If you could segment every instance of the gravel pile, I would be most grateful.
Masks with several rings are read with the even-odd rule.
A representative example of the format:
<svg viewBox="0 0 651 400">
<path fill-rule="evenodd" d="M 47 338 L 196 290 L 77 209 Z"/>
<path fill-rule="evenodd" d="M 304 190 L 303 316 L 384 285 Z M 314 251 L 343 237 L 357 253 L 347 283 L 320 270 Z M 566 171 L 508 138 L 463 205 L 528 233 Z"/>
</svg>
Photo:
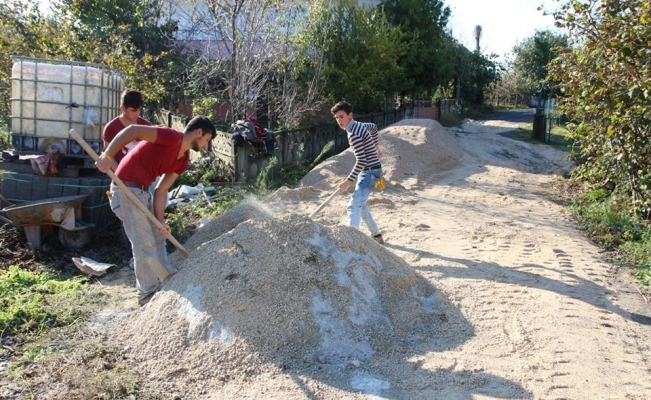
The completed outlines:
<svg viewBox="0 0 651 400">
<path fill-rule="evenodd" d="M 278 218 L 262 213 L 251 204 L 222 215 L 211 224 L 213 229 L 203 230 L 203 241 L 180 266 L 180 271 L 151 301 L 122 324 L 114 338 L 127 345 L 128 357 L 162 387 L 182 388 L 190 398 L 216 388 L 233 379 L 241 380 L 261 374 L 274 374 L 289 369 L 295 371 L 323 364 L 337 367 L 358 366 L 377 355 L 381 357 L 406 344 L 419 342 L 429 337 L 441 319 L 441 310 L 437 311 L 438 293 L 398 257 L 357 230 L 344 226 L 324 227 L 303 216 L 291 214 Z M 226 228 L 241 219 L 233 229 Z"/>
<path fill-rule="evenodd" d="M 460 165 L 460 160 L 467 154 L 454 135 L 436 121 L 425 119 L 409 119 L 403 120 L 380 131 L 380 148 L 383 154 L 381 161 L 383 166 L 384 178 L 391 185 L 408 189 L 429 180 L 432 175 L 447 171 Z M 343 181 L 351 170 L 355 162 L 353 151 L 349 149 L 339 154 L 334 156 L 311 171 L 301 180 L 299 189 L 304 186 L 330 192 L 334 190 L 337 184 Z"/>
</svg>

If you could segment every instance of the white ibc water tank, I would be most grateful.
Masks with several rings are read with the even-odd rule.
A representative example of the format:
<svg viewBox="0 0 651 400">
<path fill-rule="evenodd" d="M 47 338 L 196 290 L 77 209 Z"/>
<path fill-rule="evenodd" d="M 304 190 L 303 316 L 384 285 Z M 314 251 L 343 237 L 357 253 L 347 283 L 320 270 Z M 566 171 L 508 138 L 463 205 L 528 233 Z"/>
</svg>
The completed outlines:
<svg viewBox="0 0 651 400">
<path fill-rule="evenodd" d="M 102 146 L 102 132 L 104 125 L 119 114 L 120 97 L 125 85 L 123 74 L 112 70 L 102 65 L 70 61 L 12 57 L 14 63 L 12 69 L 12 86 L 10 128 L 14 149 L 21 153 L 38 153 L 49 150 L 50 146 L 54 144 L 65 147 L 60 150 L 70 156 L 85 156 L 83 151 L 75 141 L 69 138 L 69 130 L 73 128 L 86 139 L 96 151 L 100 151 Z"/>
</svg>

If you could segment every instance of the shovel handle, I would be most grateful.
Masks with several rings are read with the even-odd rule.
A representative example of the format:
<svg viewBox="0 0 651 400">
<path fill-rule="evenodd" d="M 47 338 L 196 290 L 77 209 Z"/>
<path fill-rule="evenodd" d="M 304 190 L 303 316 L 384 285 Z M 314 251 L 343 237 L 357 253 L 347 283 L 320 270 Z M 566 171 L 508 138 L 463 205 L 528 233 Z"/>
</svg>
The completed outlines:
<svg viewBox="0 0 651 400">
<path fill-rule="evenodd" d="M 145 205 L 141 203 L 138 199 L 128 188 L 115 174 L 110 168 L 107 172 L 107 174 L 112 180 L 122 191 L 158 229 L 165 229 L 165 227 L 149 210 Z M 79 145 L 91 156 L 93 160 L 97 161 L 100 158 L 97 154 L 88 144 L 73 128 L 68 132 L 72 138 L 76 140 Z M 179 242 L 170 234 L 167 239 L 171 242 L 184 257 L 188 258 L 189 254 Z"/>
<path fill-rule="evenodd" d="M 4 196 L 0 194 L 0 200 L 4 201 L 6 203 L 10 206 L 14 205 L 13 204 L 7 200 Z"/>
<path fill-rule="evenodd" d="M 312 212 L 309 216 L 309 218 L 312 218 L 317 215 L 317 213 L 325 207 L 339 192 L 339 188 L 337 188 L 333 193 Z"/>
</svg>

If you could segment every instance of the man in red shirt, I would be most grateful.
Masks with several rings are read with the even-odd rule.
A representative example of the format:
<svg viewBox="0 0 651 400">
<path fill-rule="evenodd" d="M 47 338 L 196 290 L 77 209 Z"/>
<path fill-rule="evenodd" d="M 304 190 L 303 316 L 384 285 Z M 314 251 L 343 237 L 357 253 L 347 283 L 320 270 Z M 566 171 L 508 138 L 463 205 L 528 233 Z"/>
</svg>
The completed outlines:
<svg viewBox="0 0 651 400">
<path fill-rule="evenodd" d="M 141 92 L 135 90 L 127 89 L 122 92 L 121 98 L 120 115 L 112 120 L 104 127 L 103 134 L 104 148 L 107 148 L 109 144 L 115 137 L 118 133 L 128 126 L 135 124 L 142 125 L 152 125 L 149 121 L 141 117 L 140 114 L 144 101 L 144 97 Z M 119 164 L 122 159 L 137 143 L 137 141 L 129 143 L 118 152 L 115 156 L 115 160 Z"/>
<path fill-rule="evenodd" d="M 182 132 L 170 128 L 140 125 L 131 125 L 121 131 L 109 144 L 96 162 L 96 167 L 104 173 L 110 168 L 115 168 L 115 174 L 143 204 L 147 206 L 161 223 L 165 224 L 164 214 L 168 191 L 178 176 L 186 170 L 189 164 L 189 150 L 202 151 L 206 149 L 209 143 L 216 135 L 215 127 L 207 117 L 197 116 L 190 121 Z M 158 230 L 118 187 L 112 182 L 111 187 L 110 207 L 122 221 L 132 249 L 138 299 L 141 305 L 149 301 L 152 295 L 176 273 L 176 269 L 169 262 L 165 246 L 165 239 L 170 235 L 166 229 Z M 139 141 L 135 148 L 129 152 L 118 165 L 115 160 L 115 155 L 127 144 L 135 140 Z M 153 200 L 148 188 L 158 176 L 162 176 L 154 191 Z"/>
<path fill-rule="evenodd" d="M 121 95 L 121 107 L 120 105 L 121 114 L 112 120 L 104 127 L 103 136 L 104 148 L 107 148 L 109 144 L 115 137 L 118 133 L 128 126 L 135 124 L 142 125 L 152 125 L 149 121 L 139 116 L 144 103 L 144 97 L 142 93 L 138 91 L 130 89 L 125 89 Z M 118 164 L 128 152 L 131 149 L 135 147 L 138 141 L 133 141 L 124 147 L 116 154 L 114 158 Z M 124 228 L 122 226 L 123 239 L 125 246 L 129 245 Z M 151 190 L 153 196 L 153 187 Z"/>
</svg>

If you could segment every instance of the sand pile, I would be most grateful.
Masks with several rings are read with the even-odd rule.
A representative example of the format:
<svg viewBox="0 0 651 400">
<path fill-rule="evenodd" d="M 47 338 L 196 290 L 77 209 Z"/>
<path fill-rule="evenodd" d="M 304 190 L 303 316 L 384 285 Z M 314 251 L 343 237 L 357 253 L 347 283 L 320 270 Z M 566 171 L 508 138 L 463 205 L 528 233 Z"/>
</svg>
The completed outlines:
<svg viewBox="0 0 651 400">
<path fill-rule="evenodd" d="M 380 146 L 384 155 L 382 159 L 385 179 L 392 183 L 408 188 L 429 180 L 431 176 L 451 169 L 461 165 L 460 161 L 465 155 L 465 151 L 454 134 L 448 131 L 435 120 L 412 120 L 401 121 L 388 127 L 382 131 Z"/>
<path fill-rule="evenodd" d="M 409 119 L 403 120 L 384 129 L 379 132 L 380 146 L 383 155 L 382 162 L 385 178 L 392 186 L 401 186 L 408 189 L 430 179 L 434 175 L 451 169 L 460 165 L 460 161 L 466 153 L 455 136 L 436 121 L 425 119 Z M 348 175 L 355 162 L 355 156 L 350 148 L 318 166 L 305 176 L 300 182 L 300 186 L 312 187 L 324 190 L 331 191 Z"/>
<path fill-rule="evenodd" d="M 199 229 L 182 245 L 189 252 L 191 252 L 207 242 L 216 238 L 224 233 L 233 229 L 242 222 L 252 218 L 260 219 L 269 217 L 268 213 L 260 204 L 253 201 L 246 201 L 238 204 L 238 206 L 228 210 Z M 178 268 L 184 267 L 183 263 L 185 259 L 177 250 L 169 255 L 169 259 L 172 265 Z"/>
<path fill-rule="evenodd" d="M 220 387 L 230 380 L 242 380 L 262 374 L 277 374 L 284 370 L 299 371 L 325 365 L 336 368 L 360 367 L 375 356 L 384 357 L 402 346 L 430 340 L 445 315 L 439 305 L 443 303 L 435 289 L 398 257 L 357 230 L 344 226 L 324 227 L 303 216 L 290 214 L 277 219 L 250 205 L 234 209 L 212 222 L 213 230 L 202 230 L 203 238 L 192 237 L 202 242 L 180 266 L 180 272 L 145 306 L 120 325 L 113 337 L 128 347 L 128 355 L 158 386 L 183 391 L 185 397 L 192 398 Z M 241 221 L 231 230 L 225 230 L 237 220 Z"/>
</svg>

